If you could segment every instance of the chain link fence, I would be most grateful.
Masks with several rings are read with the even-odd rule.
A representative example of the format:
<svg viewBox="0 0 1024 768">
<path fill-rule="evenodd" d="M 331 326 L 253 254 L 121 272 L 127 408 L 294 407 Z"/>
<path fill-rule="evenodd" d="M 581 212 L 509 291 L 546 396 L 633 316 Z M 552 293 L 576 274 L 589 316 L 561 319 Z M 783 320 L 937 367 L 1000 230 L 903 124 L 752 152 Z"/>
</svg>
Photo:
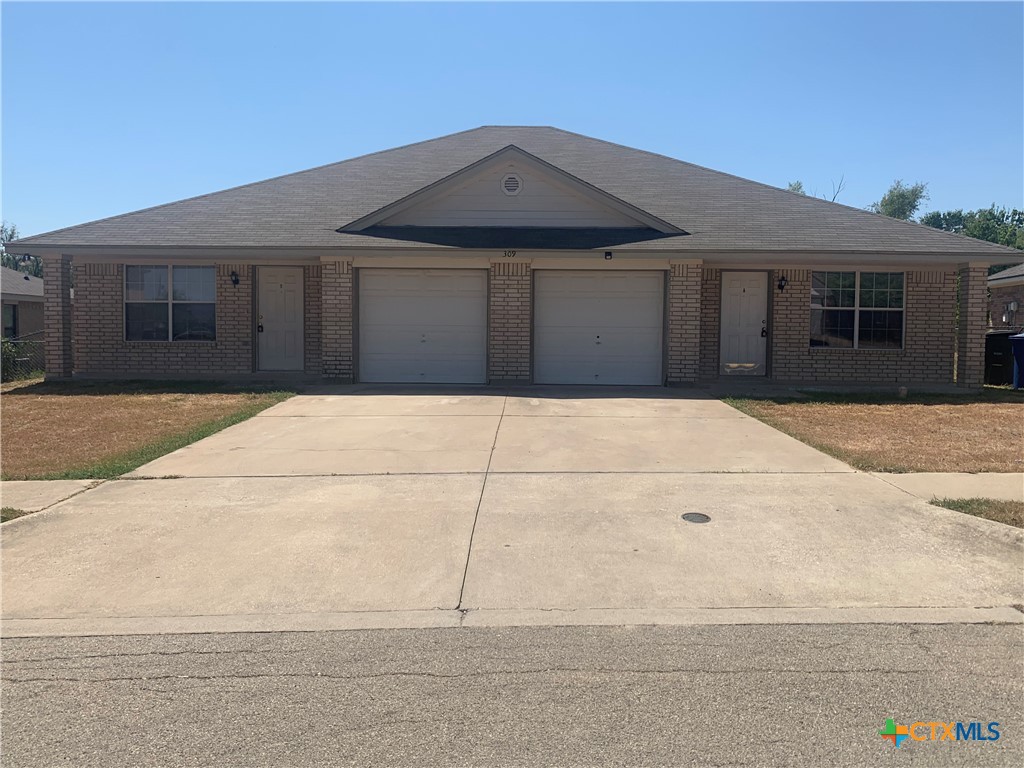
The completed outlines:
<svg viewBox="0 0 1024 768">
<path fill-rule="evenodd" d="M 40 377 L 44 374 L 44 333 L 40 332 L 17 338 L 4 338 L 0 344 L 0 378 L 3 382 Z"/>
</svg>

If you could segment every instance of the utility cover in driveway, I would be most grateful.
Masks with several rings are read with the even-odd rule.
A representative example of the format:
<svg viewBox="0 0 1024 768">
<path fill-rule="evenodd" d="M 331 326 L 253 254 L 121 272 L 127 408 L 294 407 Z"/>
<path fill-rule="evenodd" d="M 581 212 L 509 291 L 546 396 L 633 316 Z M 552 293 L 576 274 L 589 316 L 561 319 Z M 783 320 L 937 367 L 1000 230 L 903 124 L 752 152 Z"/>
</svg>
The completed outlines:
<svg viewBox="0 0 1024 768">
<path fill-rule="evenodd" d="M 428 269 L 360 269 L 359 274 L 359 379 L 369 382 L 485 383 L 486 379 L 487 270 Z"/>
<path fill-rule="evenodd" d="M 560 384 L 659 385 L 663 383 L 662 364 L 663 303 L 664 279 L 660 271 L 609 271 L 536 271 L 535 278 L 534 378 L 537 383 Z"/>
</svg>

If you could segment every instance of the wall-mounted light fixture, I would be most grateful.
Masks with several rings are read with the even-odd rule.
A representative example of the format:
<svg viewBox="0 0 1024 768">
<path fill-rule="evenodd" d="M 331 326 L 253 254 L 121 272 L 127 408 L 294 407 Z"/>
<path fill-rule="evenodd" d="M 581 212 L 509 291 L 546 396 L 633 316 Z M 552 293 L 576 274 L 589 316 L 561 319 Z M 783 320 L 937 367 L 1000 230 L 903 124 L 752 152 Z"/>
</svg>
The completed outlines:
<svg viewBox="0 0 1024 768">
<path fill-rule="evenodd" d="M 607 260 L 612 260 L 614 254 L 610 251 L 606 251 L 605 253 L 604 251 L 604 259 Z"/>
<path fill-rule="evenodd" d="M 779 292 L 783 292 L 788 284 L 788 279 L 785 275 L 781 275 L 778 281 L 777 285 Z"/>
<path fill-rule="evenodd" d="M 236 286 L 239 285 L 240 279 L 238 274 L 235 270 L 231 272 L 230 277 L 232 284 Z"/>
</svg>

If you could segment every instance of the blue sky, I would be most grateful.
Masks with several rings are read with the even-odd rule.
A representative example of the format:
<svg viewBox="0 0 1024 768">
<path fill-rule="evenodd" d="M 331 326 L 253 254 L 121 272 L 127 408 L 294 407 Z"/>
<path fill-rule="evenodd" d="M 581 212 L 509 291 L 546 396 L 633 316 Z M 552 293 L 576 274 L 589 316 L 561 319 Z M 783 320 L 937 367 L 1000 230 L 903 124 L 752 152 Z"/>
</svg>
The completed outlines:
<svg viewBox="0 0 1024 768">
<path fill-rule="evenodd" d="M 877 199 L 895 178 L 930 183 L 927 210 L 1000 205 L 1024 207 L 1024 4 L 1010 4 L 538 4 L 2 4 L 3 217 L 27 235 L 311 167 L 484 124 L 546 124 L 657 152 L 774 185 L 798 179 L 820 195 L 845 173 L 846 187 L 838 201 L 862 207 Z"/>
</svg>

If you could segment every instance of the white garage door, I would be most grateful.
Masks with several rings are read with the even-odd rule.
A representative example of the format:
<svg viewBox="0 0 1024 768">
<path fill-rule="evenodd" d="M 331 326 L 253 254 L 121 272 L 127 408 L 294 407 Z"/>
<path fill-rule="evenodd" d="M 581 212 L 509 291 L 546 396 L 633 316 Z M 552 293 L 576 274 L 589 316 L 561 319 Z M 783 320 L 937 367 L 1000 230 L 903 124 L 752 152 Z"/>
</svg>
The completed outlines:
<svg viewBox="0 0 1024 768">
<path fill-rule="evenodd" d="M 662 385 L 663 335 L 663 273 L 651 271 L 536 271 L 535 276 L 534 380 L 538 383 L 567 384 L 627 384 Z"/>
<path fill-rule="evenodd" d="M 487 270 L 361 269 L 359 273 L 359 379 L 366 382 L 486 383 L 486 342 Z"/>
</svg>

